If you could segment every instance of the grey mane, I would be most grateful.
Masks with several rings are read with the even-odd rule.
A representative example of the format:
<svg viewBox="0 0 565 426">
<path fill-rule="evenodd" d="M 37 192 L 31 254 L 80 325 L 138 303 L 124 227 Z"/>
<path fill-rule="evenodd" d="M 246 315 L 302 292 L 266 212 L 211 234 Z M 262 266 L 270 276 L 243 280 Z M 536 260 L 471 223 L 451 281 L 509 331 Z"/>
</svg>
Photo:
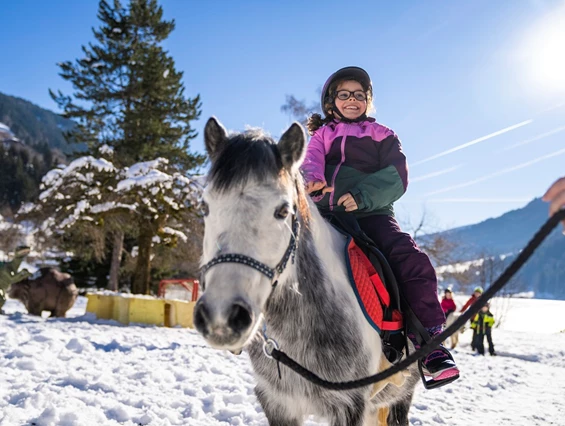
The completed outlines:
<svg viewBox="0 0 565 426">
<path fill-rule="evenodd" d="M 237 134 L 231 138 L 229 142 L 212 166 L 208 178 L 216 191 L 225 192 L 235 187 L 239 187 L 245 184 L 249 179 L 254 178 L 261 182 L 270 179 L 275 179 L 282 168 L 281 158 L 274 140 L 259 130 L 251 130 L 246 132 Z"/>
</svg>

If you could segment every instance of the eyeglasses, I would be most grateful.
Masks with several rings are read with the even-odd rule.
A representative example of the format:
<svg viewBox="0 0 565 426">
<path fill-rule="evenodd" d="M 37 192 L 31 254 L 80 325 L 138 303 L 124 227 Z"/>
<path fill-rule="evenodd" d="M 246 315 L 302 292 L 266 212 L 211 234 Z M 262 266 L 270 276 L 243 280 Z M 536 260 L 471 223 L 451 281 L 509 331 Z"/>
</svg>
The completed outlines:
<svg viewBox="0 0 565 426">
<path fill-rule="evenodd" d="M 349 99 L 353 96 L 356 100 L 361 101 L 365 101 L 367 100 L 367 96 L 365 92 L 361 90 L 353 91 L 353 92 L 346 90 L 340 90 L 338 91 L 337 92 L 336 97 L 340 100 L 344 101 Z"/>
</svg>

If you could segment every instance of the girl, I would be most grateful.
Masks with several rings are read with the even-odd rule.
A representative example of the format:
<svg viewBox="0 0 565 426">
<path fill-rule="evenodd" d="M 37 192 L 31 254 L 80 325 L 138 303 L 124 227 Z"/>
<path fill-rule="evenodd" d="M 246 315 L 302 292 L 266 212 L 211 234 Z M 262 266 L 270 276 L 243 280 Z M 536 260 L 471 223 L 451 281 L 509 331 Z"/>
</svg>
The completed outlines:
<svg viewBox="0 0 565 426">
<path fill-rule="evenodd" d="M 319 114 L 314 114 L 309 118 L 308 129 L 312 136 L 302 168 L 308 194 L 318 191 L 319 195 L 312 198 L 321 209 L 354 212 L 362 230 L 372 239 L 387 258 L 406 298 L 412 309 L 432 337 L 441 332 L 445 318 L 437 296 L 437 281 L 434 269 L 429 259 L 417 246 L 409 234 L 402 232 L 394 217 L 393 203 L 403 195 L 408 183 L 406 159 L 402 151 L 400 143 L 395 133 L 366 115 L 372 107 L 372 86 L 370 78 L 366 71 L 358 67 L 345 67 L 330 76 L 323 88 L 321 98 L 323 117 Z M 449 351 L 442 346 L 423 359 L 424 374 L 437 383 L 447 383 L 457 379 L 459 372 Z M 413 334 L 408 335 L 415 345 L 419 347 Z"/>
<path fill-rule="evenodd" d="M 456 311 L 456 305 L 453 299 L 453 297 L 452 292 L 450 288 L 446 288 L 444 291 L 444 296 L 441 302 L 441 307 L 446 317 L 447 318 L 451 313 Z"/>
</svg>

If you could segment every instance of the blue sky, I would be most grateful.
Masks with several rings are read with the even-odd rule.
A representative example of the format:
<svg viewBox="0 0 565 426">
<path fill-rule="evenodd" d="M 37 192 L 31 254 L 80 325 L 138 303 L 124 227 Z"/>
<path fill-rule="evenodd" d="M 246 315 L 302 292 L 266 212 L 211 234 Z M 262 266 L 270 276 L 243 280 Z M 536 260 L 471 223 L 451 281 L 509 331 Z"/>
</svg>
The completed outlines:
<svg viewBox="0 0 565 426">
<path fill-rule="evenodd" d="M 161 0 L 166 19 L 175 18 L 176 29 L 165 45 L 183 72 L 187 95 L 201 94 L 203 105 L 202 119 L 195 126 L 200 134 L 193 144 L 194 150 L 203 151 L 201 131 L 208 116 L 215 115 L 230 129 L 241 130 L 247 125 L 261 126 L 277 137 L 291 121 L 280 109 L 288 93 L 312 103 L 318 101 L 318 90 L 330 73 L 343 66 L 358 65 L 370 72 L 374 87 L 377 120 L 390 127 L 399 135 L 409 162 L 411 182 L 407 193 L 397 204 L 397 215 L 402 223 L 417 223 L 425 209 L 429 226 L 439 229 L 474 223 L 525 205 L 532 198 L 541 196 L 550 183 L 565 172 L 565 0 L 475 0 L 467 2 L 371 1 L 229 1 Z M 98 0 L 20 0 L 2 8 L 0 92 L 24 98 L 56 112 L 56 106 L 47 93 L 49 88 L 71 93 L 71 87 L 59 77 L 56 63 L 81 56 L 81 46 L 92 40 L 91 28 L 97 25 Z"/>
</svg>

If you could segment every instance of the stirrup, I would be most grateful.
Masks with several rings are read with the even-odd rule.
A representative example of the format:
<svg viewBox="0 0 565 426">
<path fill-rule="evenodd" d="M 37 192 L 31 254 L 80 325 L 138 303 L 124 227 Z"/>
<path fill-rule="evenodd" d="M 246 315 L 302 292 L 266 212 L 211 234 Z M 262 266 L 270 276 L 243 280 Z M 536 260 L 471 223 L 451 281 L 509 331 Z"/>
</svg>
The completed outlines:
<svg viewBox="0 0 565 426">
<path fill-rule="evenodd" d="M 436 379 L 432 378 L 427 380 L 425 375 L 423 371 L 423 362 L 420 358 L 418 361 L 418 367 L 422 381 L 423 385 L 424 385 L 425 389 L 435 389 L 446 385 L 458 379 L 460 376 L 459 374 L 443 379 Z"/>
</svg>

